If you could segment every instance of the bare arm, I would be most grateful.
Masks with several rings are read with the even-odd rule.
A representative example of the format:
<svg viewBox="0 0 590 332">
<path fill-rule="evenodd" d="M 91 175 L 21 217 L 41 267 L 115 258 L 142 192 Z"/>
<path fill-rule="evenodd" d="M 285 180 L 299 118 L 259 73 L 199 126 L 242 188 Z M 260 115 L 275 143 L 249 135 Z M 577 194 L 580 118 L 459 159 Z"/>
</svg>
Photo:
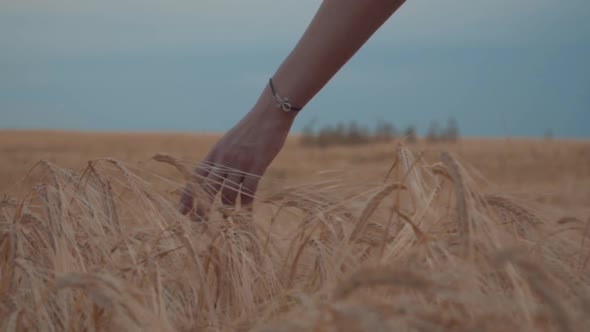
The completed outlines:
<svg viewBox="0 0 590 332">
<path fill-rule="evenodd" d="M 304 107 L 393 13 L 403 4 L 405 0 L 324 0 L 311 23 L 295 47 L 273 75 L 273 81 L 279 96 L 288 97 L 294 107 Z M 203 180 L 204 187 L 211 198 L 223 187 L 222 198 L 224 204 L 234 205 L 240 191 L 242 204 L 250 204 L 257 187 L 259 178 L 280 151 L 296 116 L 296 112 L 282 112 L 277 106 L 268 83 L 256 103 L 240 122 L 224 135 L 195 170 L 196 175 Z M 181 213 L 188 213 L 193 207 L 193 193 L 187 189 L 181 198 Z"/>
<path fill-rule="evenodd" d="M 365 43 L 384 22 L 399 8 L 404 1 L 400 0 L 324 0 L 315 17 L 294 49 L 280 66 L 273 77 L 282 93 L 288 96 L 297 106 L 306 104 L 338 71 Z"/>
</svg>

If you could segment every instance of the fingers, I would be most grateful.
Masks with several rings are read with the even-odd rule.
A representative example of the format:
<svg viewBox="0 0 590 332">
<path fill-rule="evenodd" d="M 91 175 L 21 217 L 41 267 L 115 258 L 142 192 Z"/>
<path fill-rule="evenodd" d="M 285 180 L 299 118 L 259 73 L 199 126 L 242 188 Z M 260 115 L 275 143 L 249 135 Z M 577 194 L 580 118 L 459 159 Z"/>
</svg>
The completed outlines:
<svg viewBox="0 0 590 332">
<path fill-rule="evenodd" d="M 198 192 L 193 195 L 196 199 L 197 204 L 191 211 L 191 220 L 198 222 L 206 220 L 210 210 L 211 205 L 222 185 L 225 177 L 225 171 L 220 167 L 208 165 L 199 165 L 200 169 L 205 170 L 197 172 L 199 175 L 206 172 L 207 176 L 203 178 L 198 178 L 195 188 Z"/>
<path fill-rule="evenodd" d="M 190 211 L 191 211 L 193 207 L 193 203 L 194 199 L 193 194 L 192 185 L 191 185 L 187 183 L 183 188 L 179 202 L 179 206 L 178 209 L 181 214 L 185 215 Z"/>
<path fill-rule="evenodd" d="M 187 183 L 182 191 L 178 210 L 183 214 L 191 212 L 191 219 L 198 221 L 203 221 L 208 214 L 211 206 L 218 192 L 221 190 L 221 199 L 223 204 L 234 208 L 239 194 L 242 207 L 249 207 L 252 203 L 258 186 L 259 176 L 252 175 L 223 166 L 211 164 L 204 162 L 198 165 L 194 171 L 194 180 Z"/>
<path fill-rule="evenodd" d="M 179 205 L 178 209 L 181 214 L 185 215 L 193 209 L 194 202 L 195 196 L 195 187 L 194 189 L 195 181 L 198 182 L 203 178 L 207 177 L 208 173 L 207 169 L 202 164 L 198 164 L 193 173 L 195 179 L 186 183 L 182 190 L 181 196 L 179 201 Z"/>
<path fill-rule="evenodd" d="M 235 206 L 237 197 L 240 189 L 240 185 L 244 175 L 240 172 L 234 172 L 234 174 L 229 174 L 226 176 L 221 195 L 222 202 L 224 205 Z"/>
<path fill-rule="evenodd" d="M 212 166 L 207 176 L 201 183 L 201 185 L 206 194 L 209 203 L 213 201 L 215 197 L 221 188 L 223 184 L 224 180 L 226 176 L 226 172 L 220 167 L 216 166 Z"/>
<path fill-rule="evenodd" d="M 240 198 L 242 207 L 246 207 L 251 205 L 254 199 L 255 194 L 259 183 L 259 178 L 254 176 L 246 176 L 243 180 L 240 194 Z"/>
</svg>

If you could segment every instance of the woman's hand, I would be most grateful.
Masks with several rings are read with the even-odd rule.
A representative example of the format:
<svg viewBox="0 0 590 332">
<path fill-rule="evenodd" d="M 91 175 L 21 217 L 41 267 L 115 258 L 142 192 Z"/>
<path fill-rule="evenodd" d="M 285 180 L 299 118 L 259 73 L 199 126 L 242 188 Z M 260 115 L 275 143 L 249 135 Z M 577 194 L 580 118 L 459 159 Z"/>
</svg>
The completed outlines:
<svg viewBox="0 0 590 332">
<path fill-rule="evenodd" d="M 256 192 L 259 180 L 283 146 L 295 116 L 294 112 L 287 113 L 278 108 L 272 100 L 266 100 L 262 106 L 257 105 L 234 127 L 221 138 L 194 170 L 195 182 L 201 185 L 209 200 L 212 201 L 220 190 L 223 205 L 235 206 L 239 193 L 242 206 L 250 205 Z M 185 214 L 193 210 L 194 193 L 192 189 L 193 184 L 187 184 L 180 200 L 180 212 Z M 197 215 L 202 216 L 206 211 L 194 211 Z"/>
<path fill-rule="evenodd" d="M 311 23 L 295 47 L 273 75 L 273 80 L 277 85 L 279 96 L 290 98 L 297 107 L 304 107 L 313 97 L 358 50 L 385 21 L 403 4 L 405 0 L 324 0 Z M 281 149 L 286 138 L 296 113 L 292 112 L 283 112 L 272 97 L 272 93 L 267 86 L 252 110 L 217 143 L 195 170 L 196 181 L 190 181 L 183 192 L 180 204 L 180 211 L 185 214 L 193 210 L 194 190 L 193 182 L 200 183 L 210 202 L 221 189 L 222 202 L 234 206 L 239 192 L 242 205 L 247 205 L 252 202 L 260 177 Z M 198 205 L 195 214 L 202 216 Z"/>
</svg>

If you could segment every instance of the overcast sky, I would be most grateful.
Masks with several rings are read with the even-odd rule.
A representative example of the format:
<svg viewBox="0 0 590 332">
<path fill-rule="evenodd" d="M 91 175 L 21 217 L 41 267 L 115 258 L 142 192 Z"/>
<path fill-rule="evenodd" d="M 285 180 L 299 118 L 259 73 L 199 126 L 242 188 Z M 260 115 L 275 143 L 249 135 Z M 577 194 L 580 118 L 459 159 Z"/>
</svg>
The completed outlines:
<svg viewBox="0 0 590 332">
<path fill-rule="evenodd" d="M 320 4 L 318 0 L 277 1 L 263 0 L 142 0 L 101 0 L 0 0 L 0 128 L 39 128 L 93 130 L 222 131 L 229 129 L 250 107 L 269 77 L 294 45 Z M 309 105 L 296 122 L 296 130 L 314 119 L 319 125 L 353 120 L 371 126 L 379 119 L 393 122 L 399 128 L 414 124 L 423 133 L 431 121 L 445 122 L 450 117 L 456 118 L 463 133 L 470 136 L 542 136 L 549 128 L 557 136 L 590 137 L 590 7 L 589 0 L 550 1 L 546 0 L 409 0 Z"/>
</svg>

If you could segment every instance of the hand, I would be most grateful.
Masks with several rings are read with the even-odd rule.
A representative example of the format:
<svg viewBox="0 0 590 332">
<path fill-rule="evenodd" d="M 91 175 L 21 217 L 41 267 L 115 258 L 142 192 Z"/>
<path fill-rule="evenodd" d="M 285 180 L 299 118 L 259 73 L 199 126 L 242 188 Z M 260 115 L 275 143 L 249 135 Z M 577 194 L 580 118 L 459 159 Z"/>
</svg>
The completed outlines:
<svg viewBox="0 0 590 332">
<path fill-rule="evenodd" d="M 268 101 L 264 107 L 256 106 L 235 126 L 218 141 L 203 160 L 194 170 L 195 182 L 199 184 L 206 194 L 207 206 L 221 189 L 221 198 L 224 205 L 235 206 L 238 194 L 240 194 L 241 206 L 247 206 L 251 204 L 255 195 L 260 177 L 282 148 L 294 119 L 294 114 L 284 112 L 277 108 L 275 103 Z M 195 194 L 191 183 L 188 183 L 181 196 L 179 210 L 183 214 L 190 212 L 193 208 Z M 201 218 L 206 212 L 197 205 L 197 211 L 192 211 Z"/>
<path fill-rule="evenodd" d="M 279 88 L 278 95 L 282 97 L 289 97 L 299 107 L 304 107 L 311 99 L 358 50 L 370 37 L 400 6 L 405 0 L 381 0 L 367 1 L 345 0 L 323 1 L 311 23 L 295 47 L 273 75 L 273 80 Z M 181 197 L 180 204 L 180 211 L 185 214 L 193 210 L 195 192 L 193 182 L 200 183 L 206 195 L 206 200 L 212 201 L 220 189 L 224 204 L 234 206 L 239 192 L 242 205 L 251 204 L 258 185 L 259 178 L 281 149 L 288 133 L 296 113 L 286 113 L 277 108 L 268 86 L 263 92 L 255 107 L 217 143 L 195 170 L 195 181 L 189 181 Z M 196 215 L 203 216 L 199 212 L 201 204 L 197 204 Z M 201 196 L 197 201 L 201 203 Z"/>
</svg>

